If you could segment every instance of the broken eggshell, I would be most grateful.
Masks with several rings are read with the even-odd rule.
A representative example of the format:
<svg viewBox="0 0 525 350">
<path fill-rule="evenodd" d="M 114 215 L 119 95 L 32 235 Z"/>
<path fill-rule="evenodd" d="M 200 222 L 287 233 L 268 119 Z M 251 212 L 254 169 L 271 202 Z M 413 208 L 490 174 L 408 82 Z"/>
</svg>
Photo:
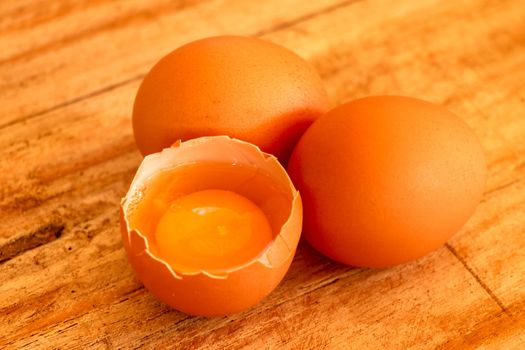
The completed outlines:
<svg viewBox="0 0 525 350">
<path fill-rule="evenodd" d="M 300 237 L 302 222 L 302 205 L 300 197 L 283 167 L 274 156 L 264 153 L 255 145 L 225 136 L 200 137 L 186 142 L 178 142 L 160 152 L 145 157 L 137 172 L 128 192 L 121 202 L 121 230 L 125 248 L 130 262 L 138 277 L 149 291 L 162 301 L 178 310 L 192 315 L 211 316 L 220 316 L 236 313 L 247 309 L 259 302 L 277 286 L 286 273 L 292 261 Z M 223 271 L 204 271 L 192 272 L 176 271 L 167 263 L 153 253 L 146 235 L 133 226 L 130 219 L 141 200 L 145 183 L 152 177 L 164 170 L 172 169 L 182 164 L 213 162 L 250 166 L 268 175 L 274 184 L 285 191 L 288 203 L 286 217 L 278 232 L 274 232 L 274 238 L 260 255 L 244 265 Z"/>
</svg>

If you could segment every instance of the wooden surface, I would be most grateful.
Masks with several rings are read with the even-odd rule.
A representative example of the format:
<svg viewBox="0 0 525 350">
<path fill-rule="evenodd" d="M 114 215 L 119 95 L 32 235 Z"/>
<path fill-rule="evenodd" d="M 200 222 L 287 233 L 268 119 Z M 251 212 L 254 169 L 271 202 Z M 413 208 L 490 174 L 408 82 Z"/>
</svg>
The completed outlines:
<svg viewBox="0 0 525 350">
<path fill-rule="evenodd" d="M 16 0 L 0 2 L 0 337 L 0 349 L 49 348 L 78 349 L 82 348 L 279 349 L 463 349 L 525 349 L 525 2 L 521 0 L 467 1 L 354 1 L 350 0 L 224 1 L 138 1 L 67 0 L 59 1 Z M 481 139 L 490 166 L 486 193 L 473 218 L 443 248 L 415 262 L 384 270 L 357 269 L 334 264 L 302 242 L 291 268 L 281 285 L 257 307 L 235 316 L 211 319 L 191 317 L 169 309 L 148 293 L 134 277 L 123 250 L 118 227 L 118 204 L 142 159 L 133 142 L 130 117 L 133 98 L 142 77 L 159 58 L 186 41 L 217 34 L 238 34 L 262 37 L 295 50 L 318 69 L 333 100 L 339 102 L 367 95 L 384 93 L 410 95 L 443 104 L 465 120 Z"/>
</svg>

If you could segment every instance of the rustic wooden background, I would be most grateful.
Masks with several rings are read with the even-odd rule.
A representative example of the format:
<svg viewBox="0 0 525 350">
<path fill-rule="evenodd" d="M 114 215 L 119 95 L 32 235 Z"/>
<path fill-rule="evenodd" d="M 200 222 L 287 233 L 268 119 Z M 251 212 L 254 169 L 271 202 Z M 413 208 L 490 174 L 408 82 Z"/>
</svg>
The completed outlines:
<svg viewBox="0 0 525 350">
<path fill-rule="evenodd" d="M 433 349 L 525 349 L 525 4 L 524 0 L 462 1 L 415 0 L 405 1 L 302 0 L 272 1 L 213 0 L 201 1 L 0 0 L 0 349 L 40 348 L 79 348 L 284 349 Z M 257 307 L 236 316 L 211 319 L 191 317 L 169 309 L 148 293 L 134 277 L 124 253 L 118 229 L 118 204 L 142 159 L 133 142 L 130 115 L 134 95 L 144 74 L 159 58 L 185 42 L 216 34 L 251 35 L 274 41 L 298 52 L 319 70 L 334 101 L 340 102 L 365 95 L 386 93 L 410 95 L 443 104 L 465 120 L 480 137 L 488 158 L 489 176 L 485 197 L 469 223 L 443 248 L 415 262 L 384 270 L 357 269 L 330 262 L 303 243 L 284 282 Z"/>
</svg>

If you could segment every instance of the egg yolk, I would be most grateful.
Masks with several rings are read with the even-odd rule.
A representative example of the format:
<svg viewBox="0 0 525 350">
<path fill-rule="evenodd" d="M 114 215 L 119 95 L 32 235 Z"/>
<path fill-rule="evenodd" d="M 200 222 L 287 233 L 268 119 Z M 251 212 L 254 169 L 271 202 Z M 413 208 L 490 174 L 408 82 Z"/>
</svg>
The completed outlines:
<svg viewBox="0 0 525 350">
<path fill-rule="evenodd" d="M 259 207 L 247 198 L 232 191 L 220 190 L 203 190 L 180 197 L 173 201 L 160 219 L 155 232 L 156 246 L 159 256 L 177 270 L 189 271 L 212 270 L 226 269 L 239 266 L 250 261 L 260 254 L 272 239 L 272 231 L 268 219 Z"/>
</svg>

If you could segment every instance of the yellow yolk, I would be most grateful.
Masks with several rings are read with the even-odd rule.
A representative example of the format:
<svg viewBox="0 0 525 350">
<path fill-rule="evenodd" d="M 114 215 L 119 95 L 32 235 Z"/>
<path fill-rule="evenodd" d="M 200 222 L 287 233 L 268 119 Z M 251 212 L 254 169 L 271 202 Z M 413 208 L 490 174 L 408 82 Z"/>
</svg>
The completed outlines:
<svg viewBox="0 0 525 350">
<path fill-rule="evenodd" d="M 191 271 L 227 269 L 241 265 L 250 261 L 260 254 L 272 239 L 272 231 L 267 218 L 258 206 L 243 196 L 233 192 L 224 190 L 204 190 L 181 197 L 172 202 L 159 221 L 155 234 L 157 248 L 159 256 L 177 270 Z"/>
</svg>

